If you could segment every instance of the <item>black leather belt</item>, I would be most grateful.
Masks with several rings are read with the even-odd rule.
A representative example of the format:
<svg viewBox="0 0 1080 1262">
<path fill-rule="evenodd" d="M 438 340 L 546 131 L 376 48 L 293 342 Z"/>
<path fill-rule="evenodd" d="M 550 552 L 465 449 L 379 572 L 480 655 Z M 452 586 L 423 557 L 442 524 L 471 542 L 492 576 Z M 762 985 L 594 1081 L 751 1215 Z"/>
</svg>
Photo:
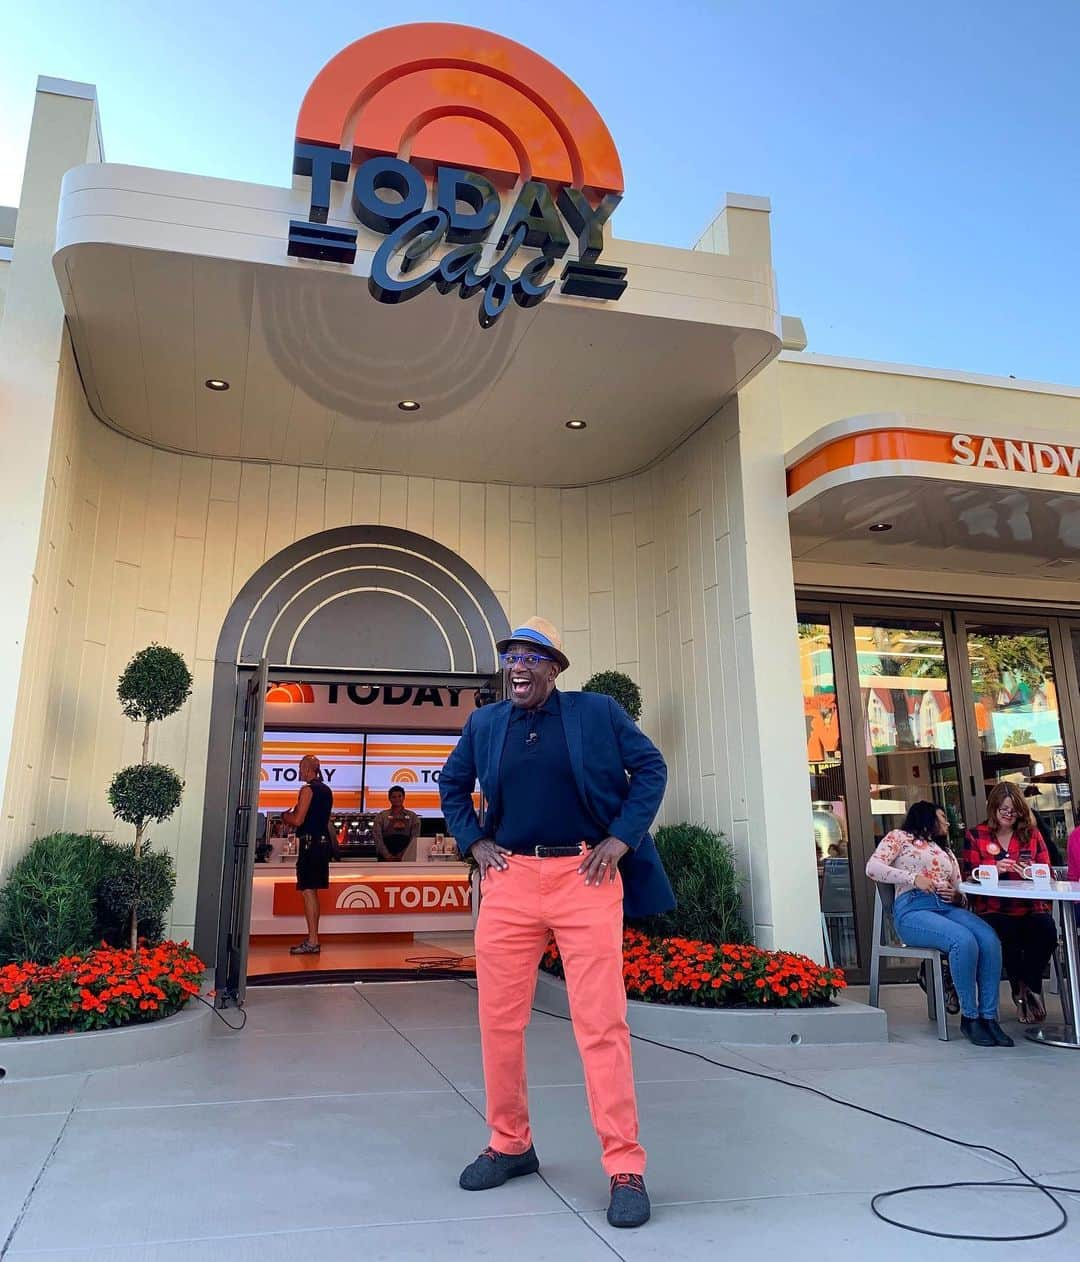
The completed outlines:
<svg viewBox="0 0 1080 1262">
<path fill-rule="evenodd" d="M 543 845 L 536 845 L 531 852 L 532 857 L 543 858 L 567 857 L 581 855 L 583 845 L 589 850 L 595 843 L 586 842 L 575 845 L 547 846 Z M 530 856 L 530 852 L 525 851 L 526 856 Z"/>
</svg>

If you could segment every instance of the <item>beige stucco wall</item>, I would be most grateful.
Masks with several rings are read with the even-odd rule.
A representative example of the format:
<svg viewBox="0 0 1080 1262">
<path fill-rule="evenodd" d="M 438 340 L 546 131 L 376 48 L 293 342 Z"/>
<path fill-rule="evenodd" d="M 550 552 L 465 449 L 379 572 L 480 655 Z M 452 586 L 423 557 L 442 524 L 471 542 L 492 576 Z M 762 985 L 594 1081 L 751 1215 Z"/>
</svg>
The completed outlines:
<svg viewBox="0 0 1080 1262">
<path fill-rule="evenodd" d="M 35 100 L 12 257 L 0 323 L 0 534 L 4 549 L 4 584 L 0 612 L 0 777 L 9 765 L 9 752 L 19 753 L 11 744 L 31 601 L 37 594 L 33 584 L 51 459 L 52 425 L 59 387 L 58 370 L 65 315 L 52 269 L 58 199 L 62 175 L 72 166 L 102 158 L 95 91 L 88 86 L 41 78 Z"/>
<path fill-rule="evenodd" d="M 31 621 L 5 811 L 0 868 L 6 867 L 32 837 L 57 828 L 112 830 L 105 790 L 115 769 L 139 757 L 139 729 L 120 715 L 114 681 L 133 652 L 154 639 L 178 648 L 192 666 L 197 685 L 188 707 L 156 729 L 151 755 L 176 767 L 188 783 L 180 813 L 155 830 L 155 841 L 175 853 L 179 877 L 172 932 L 191 933 L 203 805 L 212 655 L 225 614 L 237 590 L 263 561 L 292 542 L 326 528 L 358 522 L 400 526 L 435 538 L 474 565 L 495 591 L 512 623 L 539 611 L 562 626 L 573 668 L 564 685 L 574 688 L 595 670 L 617 666 L 637 677 L 645 693 L 644 725 L 669 759 L 671 778 L 662 818 L 718 824 L 735 844 L 760 940 L 814 952 L 819 941 L 812 864 L 801 870 L 809 827 L 802 782 L 799 688 L 785 519 L 774 511 L 783 478 L 774 391 L 729 407 L 657 468 L 630 480 L 573 490 L 497 486 L 181 456 L 151 448 L 104 427 L 90 413 L 65 339 Z M 766 451 L 743 432 L 755 408 L 773 427 Z"/>
<path fill-rule="evenodd" d="M 1080 433 L 1080 388 L 972 376 L 913 368 L 890 371 L 890 365 L 851 366 L 858 362 L 786 352 L 766 370 L 778 380 L 785 452 L 789 451 L 823 426 L 841 419 L 875 413 L 896 413 L 938 418 L 961 431 L 981 432 L 979 426 L 1005 426 L 1006 432 L 1021 438 L 1033 430 L 1066 438 Z"/>
</svg>

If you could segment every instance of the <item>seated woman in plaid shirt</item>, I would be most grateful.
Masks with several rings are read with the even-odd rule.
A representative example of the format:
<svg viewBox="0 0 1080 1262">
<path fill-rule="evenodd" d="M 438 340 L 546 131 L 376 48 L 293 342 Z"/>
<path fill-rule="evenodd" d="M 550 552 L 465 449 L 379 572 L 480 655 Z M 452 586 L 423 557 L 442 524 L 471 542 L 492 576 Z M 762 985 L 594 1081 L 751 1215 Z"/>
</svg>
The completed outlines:
<svg viewBox="0 0 1080 1262">
<path fill-rule="evenodd" d="M 1057 943 L 1057 931 L 1048 902 L 997 898 L 990 895 L 970 898 L 971 908 L 1000 936 L 1004 961 L 1019 1019 L 1023 1023 L 1041 1023 L 1047 1015 L 1042 996 L 1043 975 Z M 960 865 L 966 879 L 978 865 L 996 865 L 1000 881 L 1022 879 L 1023 869 L 1032 863 L 1051 864 L 1047 848 L 1020 790 L 1011 782 L 1001 781 L 992 789 L 987 800 L 987 820 L 966 833 Z"/>
<path fill-rule="evenodd" d="M 891 831 L 881 841 L 865 867 L 870 879 L 895 885 L 894 924 L 904 943 L 913 946 L 933 947 L 948 953 L 951 973 L 960 998 L 962 1034 L 977 1046 L 1013 1046 L 1013 1039 L 1003 1031 L 997 1020 L 1001 967 L 1001 948 L 997 935 L 976 916 L 963 908 L 964 896 L 958 890 L 960 871 L 956 858 L 947 847 L 948 825 L 944 810 L 937 803 L 917 802 L 908 811 L 901 829 Z"/>
</svg>

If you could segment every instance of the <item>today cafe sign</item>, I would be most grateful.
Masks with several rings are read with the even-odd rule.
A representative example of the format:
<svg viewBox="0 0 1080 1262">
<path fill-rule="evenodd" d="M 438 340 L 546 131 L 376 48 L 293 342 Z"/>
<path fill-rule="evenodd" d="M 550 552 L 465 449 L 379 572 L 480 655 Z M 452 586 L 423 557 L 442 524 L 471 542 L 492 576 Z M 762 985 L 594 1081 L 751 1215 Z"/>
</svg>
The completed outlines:
<svg viewBox="0 0 1080 1262">
<path fill-rule="evenodd" d="M 539 304 L 557 283 L 549 274 L 575 238 L 578 257 L 561 269 L 561 294 L 616 301 L 626 289 L 626 269 L 597 263 L 604 246 L 603 228 L 622 198 L 623 178 L 617 151 L 602 118 L 577 86 L 552 64 L 513 41 L 479 29 L 447 23 L 416 23 L 381 31 L 353 43 L 328 62 L 306 93 L 298 118 L 293 173 L 311 179 L 309 220 L 289 223 L 289 256 L 352 265 L 357 255 L 358 229 L 328 224 L 332 183 L 352 181 L 350 206 L 357 221 L 384 239 L 372 258 L 368 289 L 380 303 L 406 302 L 433 286 L 441 293 L 479 298 L 480 326 L 490 328 L 512 301 L 525 309 Z"/>
<path fill-rule="evenodd" d="M 1065 476 L 1073 478 L 1080 477 L 1080 448 L 1065 445 L 974 436 L 957 432 L 950 437 L 951 464 L 1003 471 Z"/>
</svg>

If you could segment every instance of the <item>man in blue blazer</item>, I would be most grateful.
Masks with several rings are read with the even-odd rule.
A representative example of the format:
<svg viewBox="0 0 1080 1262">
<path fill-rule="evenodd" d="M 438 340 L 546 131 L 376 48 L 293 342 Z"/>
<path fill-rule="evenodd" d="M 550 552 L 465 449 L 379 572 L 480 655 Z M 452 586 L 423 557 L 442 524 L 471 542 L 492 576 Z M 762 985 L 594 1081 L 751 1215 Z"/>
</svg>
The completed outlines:
<svg viewBox="0 0 1080 1262">
<path fill-rule="evenodd" d="M 460 1175 L 465 1190 L 485 1190 L 539 1169 L 530 1127 L 525 1068 L 525 1029 L 530 1018 L 539 961 L 552 934 L 558 944 L 566 976 L 575 1036 L 583 1061 L 589 1105 L 610 1183 L 609 1223 L 632 1228 L 647 1222 L 651 1210 L 644 1180 L 646 1154 L 639 1142 L 622 958 L 623 917 L 658 913 L 674 907 L 673 893 L 648 830 L 661 803 L 667 777 L 663 756 L 616 702 L 602 694 L 558 692 L 554 681 L 570 665 L 555 626 L 534 617 L 498 644 L 509 699 L 473 712 L 439 778 L 444 816 L 462 854 L 475 858 L 483 885 L 475 946 L 490 1145 Z M 487 805 L 482 823 L 473 807 L 472 792 L 478 779 Z"/>
</svg>

